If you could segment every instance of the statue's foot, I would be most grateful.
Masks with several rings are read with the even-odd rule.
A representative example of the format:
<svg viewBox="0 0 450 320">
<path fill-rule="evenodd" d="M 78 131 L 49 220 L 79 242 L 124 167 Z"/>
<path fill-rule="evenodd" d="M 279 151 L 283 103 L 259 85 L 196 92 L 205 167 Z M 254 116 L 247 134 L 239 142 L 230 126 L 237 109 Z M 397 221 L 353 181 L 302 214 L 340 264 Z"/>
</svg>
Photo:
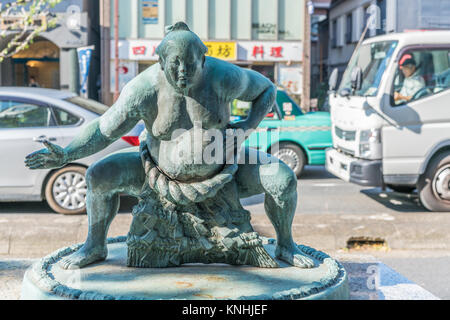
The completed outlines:
<svg viewBox="0 0 450 320">
<path fill-rule="evenodd" d="M 105 260 L 107 256 L 107 251 L 106 247 L 101 247 L 89 248 L 84 245 L 77 251 L 67 257 L 63 258 L 59 263 L 60 266 L 65 269 L 75 269 L 82 268 L 92 263 Z"/>
<path fill-rule="evenodd" d="M 306 256 L 301 251 L 294 243 L 287 248 L 283 246 L 277 245 L 275 253 L 277 258 L 299 268 L 313 268 L 315 265 L 314 260 Z"/>
</svg>

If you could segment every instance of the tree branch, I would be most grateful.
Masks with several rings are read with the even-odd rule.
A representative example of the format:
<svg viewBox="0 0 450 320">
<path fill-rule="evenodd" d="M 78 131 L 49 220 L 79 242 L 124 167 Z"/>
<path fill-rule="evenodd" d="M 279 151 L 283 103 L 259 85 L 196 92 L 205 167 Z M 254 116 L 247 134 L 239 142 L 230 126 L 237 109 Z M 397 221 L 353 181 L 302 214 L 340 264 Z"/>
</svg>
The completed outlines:
<svg viewBox="0 0 450 320">
<path fill-rule="evenodd" d="M 4 27 L 0 34 L 0 35 L 4 40 L 10 32 L 18 31 L 6 45 L 4 49 L 0 51 L 0 63 L 5 59 L 10 57 L 27 48 L 40 33 L 47 31 L 48 27 L 54 25 L 58 18 L 56 17 L 52 18 L 45 24 L 38 25 L 36 22 L 40 19 L 48 19 L 50 16 L 50 9 L 64 0 L 18 0 L 4 4 L 0 4 L 0 20 Z M 11 24 L 5 25 L 5 21 L 12 18 L 15 19 Z"/>
</svg>

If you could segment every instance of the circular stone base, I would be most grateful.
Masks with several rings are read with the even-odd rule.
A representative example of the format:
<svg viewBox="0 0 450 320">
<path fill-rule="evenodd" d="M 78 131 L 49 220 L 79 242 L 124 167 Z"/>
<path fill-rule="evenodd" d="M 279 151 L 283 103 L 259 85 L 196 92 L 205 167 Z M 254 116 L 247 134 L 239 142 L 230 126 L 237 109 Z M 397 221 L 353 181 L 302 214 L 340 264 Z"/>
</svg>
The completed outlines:
<svg viewBox="0 0 450 320">
<path fill-rule="evenodd" d="M 343 267 L 327 255 L 308 247 L 298 246 L 302 251 L 316 261 L 316 267 L 311 269 L 303 269 L 291 266 L 277 259 L 281 268 L 266 269 L 247 266 L 234 266 L 223 264 L 188 264 L 172 268 L 131 268 L 126 266 L 127 253 L 126 236 L 108 240 L 109 253 L 106 260 L 77 270 L 63 270 L 57 263 L 60 259 L 76 251 L 81 245 L 77 245 L 59 250 L 36 263 L 26 272 L 23 283 L 21 299 L 78 299 L 82 300 L 99 299 L 202 299 L 234 300 L 243 299 L 257 300 L 266 299 L 348 299 L 349 293 L 347 275 Z M 274 258 L 275 244 L 274 239 L 268 239 L 264 246 L 268 253 Z"/>
</svg>

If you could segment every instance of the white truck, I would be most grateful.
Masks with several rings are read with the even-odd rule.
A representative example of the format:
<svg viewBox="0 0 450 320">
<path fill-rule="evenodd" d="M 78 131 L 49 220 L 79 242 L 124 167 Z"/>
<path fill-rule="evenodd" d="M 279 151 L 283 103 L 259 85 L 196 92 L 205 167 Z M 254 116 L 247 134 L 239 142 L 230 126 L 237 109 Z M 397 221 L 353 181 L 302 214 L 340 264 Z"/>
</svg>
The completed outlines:
<svg viewBox="0 0 450 320">
<path fill-rule="evenodd" d="M 332 127 L 333 147 L 326 151 L 326 167 L 329 172 L 344 180 L 365 186 L 383 187 L 387 186 L 395 191 L 410 192 L 417 188 L 421 202 L 429 211 L 450 211 L 450 31 L 424 31 L 392 34 L 376 37 L 366 40 L 356 49 L 343 76 L 340 86 L 336 89 L 337 79 L 337 69 L 330 77 L 330 94 L 329 98 Z"/>
</svg>

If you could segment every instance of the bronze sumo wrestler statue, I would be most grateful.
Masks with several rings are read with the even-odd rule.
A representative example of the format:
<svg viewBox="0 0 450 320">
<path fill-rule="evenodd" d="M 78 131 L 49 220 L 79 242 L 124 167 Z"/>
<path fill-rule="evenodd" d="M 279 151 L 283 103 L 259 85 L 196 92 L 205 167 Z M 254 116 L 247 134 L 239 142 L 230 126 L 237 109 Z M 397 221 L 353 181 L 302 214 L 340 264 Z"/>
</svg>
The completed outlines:
<svg viewBox="0 0 450 320">
<path fill-rule="evenodd" d="M 106 242 L 108 229 L 119 208 L 119 194 L 126 194 L 139 197 L 140 201 L 133 211 L 134 219 L 127 239 L 128 249 L 128 265 L 140 267 L 167 267 L 189 262 L 248 264 L 263 267 L 278 267 L 277 263 L 265 252 L 259 237 L 252 229 L 248 212 L 241 207 L 238 199 L 265 193 L 265 210 L 277 233 L 275 257 L 301 268 L 310 268 L 314 266 L 313 260 L 302 253 L 292 239 L 291 228 L 297 202 L 297 179 L 292 170 L 281 161 L 257 150 L 223 143 L 223 152 L 215 154 L 216 161 L 206 161 L 202 155 L 211 141 L 211 132 L 226 137 L 229 130 L 247 132 L 256 128 L 274 104 L 277 89 L 269 80 L 260 74 L 211 57 L 206 57 L 207 49 L 195 33 L 191 32 L 186 24 L 179 22 L 170 27 L 158 48 L 159 62 L 150 67 L 127 84 L 116 103 L 103 115 L 90 123 L 65 149 L 45 141 L 46 148 L 27 156 L 26 164 L 30 169 L 58 168 L 76 160 L 96 153 L 127 133 L 141 120 L 145 122 L 146 136 L 142 135 L 140 149 L 132 148 L 110 155 L 92 165 L 87 172 L 87 212 L 89 220 L 89 234 L 81 249 L 59 262 L 66 269 L 82 267 L 107 258 Z M 229 124 L 230 114 L 229 103 L 236 99 L 252 102 L 250 113 L 245 120 Z M 240 158 L 229 155 L 239 149 Z"/>
</svg>

